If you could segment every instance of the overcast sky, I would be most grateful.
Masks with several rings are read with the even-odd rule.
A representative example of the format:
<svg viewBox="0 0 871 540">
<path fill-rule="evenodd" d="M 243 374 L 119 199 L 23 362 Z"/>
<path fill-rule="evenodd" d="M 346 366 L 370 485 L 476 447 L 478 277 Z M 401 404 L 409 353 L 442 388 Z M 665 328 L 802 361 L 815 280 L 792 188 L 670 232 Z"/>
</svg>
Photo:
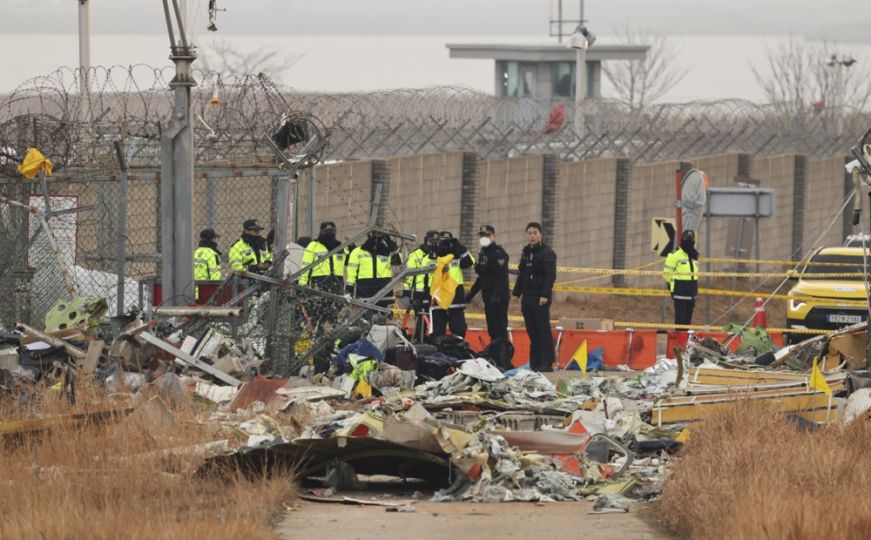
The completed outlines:
<svg viewBox="0 0 871 540">
<path fill-rule="evenodd" d="M 228 10 L 219 14 L 218 26 L 221 34 L 442 34 L 547 35 L 550 7 L 554 0 L 218 0 L 218 6 Z M 670 34 L 695 35 L 775 35 L 794 34 L 845 42 L 856 41 L 871 42 L 871 0 L 586 0 L 586 17 L 601 36 L 625 25 Z M 72 33 L 76 31 L 77 0 L 0 0 L 0 32 Z M 91 0 L 92 32 L 97 33 L 161 33 L 165 31 L 161 0 Z M 577 0 L 563 0 L 571 16 L 577 12 Z M 207 6 L 207 0 L 187 0 L 190 5 Z"/>
</svg>

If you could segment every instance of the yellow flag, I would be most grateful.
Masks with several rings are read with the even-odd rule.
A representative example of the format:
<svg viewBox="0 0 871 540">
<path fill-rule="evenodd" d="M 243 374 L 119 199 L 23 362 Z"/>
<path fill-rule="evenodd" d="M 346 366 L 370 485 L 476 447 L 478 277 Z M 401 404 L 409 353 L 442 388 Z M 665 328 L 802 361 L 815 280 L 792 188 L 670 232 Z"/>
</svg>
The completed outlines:
<svg viewBox="0 0 871 540">
<path fill-rule="evenodd" d="M 437 264 L 435 269 L 430 287 L 430 293 L 438 305 L 443 309 L 447 309 L 452 305 L 457 288 L 459 284 L 453 279 L 448 271 L 448 265 L 453 259 L 453 255 L 449 255 L 437 258 Z"/>
<path fill-rule="evenodd" d="M 28 179 L 32 179 L 36 177 L 40 170 L 44 170 L 47 176 L 51 176 L 52 170 L 52 164 L 38 149 L 30 147 L 22 163 L 18 166 L 19 171 Z"/>
<path fill-rule="evenodd" d="M 585 339 L 582 343 L 572 356 L 572 360 L 573 360 L 577 363 L 581 370 L 583 375 L 586 375 L 587 371 L 587 358 L 588 354 L 587 349 L 587 342 Z"/>
<path fill-rule="evenodd" d="M 828 395 L 832 395 L 832 391 L 819 368 L 817 364 L 817 358 L 814 358 L 811 373 L 808 384 L 809 387 L 823 392 Z"/>
</svg>

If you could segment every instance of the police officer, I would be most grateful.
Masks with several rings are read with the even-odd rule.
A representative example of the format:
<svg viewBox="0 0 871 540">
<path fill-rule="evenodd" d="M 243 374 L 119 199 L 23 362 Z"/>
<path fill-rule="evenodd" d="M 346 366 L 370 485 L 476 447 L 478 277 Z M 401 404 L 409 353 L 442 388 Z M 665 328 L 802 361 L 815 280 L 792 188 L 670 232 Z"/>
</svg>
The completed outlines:
<svg viewBox="0 0 871 540">
<path fill-rule="evenodd" d="M 555 252 L 542 242 L 542 226 L 536 222 L 530 222 L 526 228 L 528 245 L 524 247 L 519 264 L 519 274 L 513 290 L 513 296 L 521 298 L 521 309 L 530 342 L 530 366 L 534 371 L 552 372 L 555 354 L 550 319 L 550 306 L 552 302 L 552 290 L 556 277 L 556 264 L 557 258 Z"/>
<path fill-rule="evenodd" d="M 199 243 L 193 254 L 194 270 L 194 281 L 218 281 L 222 279 L 221 264 L 221 257 L 222 255 L 215 240 L 220 237 L 213 228 L 208 228 L 203 230 L 199 234 Z"/>
<path fill-rule="evenodd" d="M 309 284 L 326 291 L 341 294 L 343 290 L 345 267 L 348 254 L 345 250 L 341 250 L 315 266 L 301 276 L 299 283 L 303 285 Z M 319 236 L 307 244 L 302 260 L 302 266 L 308 266 L 341 244 L 336 237 L 337 228 L 335 223 L 330 220 L 320 223 Z"/>
<path fill-rule="evenodd" d="M 439 236 L 439 241 L 436 251 L 437 258 L 454 255 L 448 266 L 448 272 L 450 276 L 457 284 L 454 297 L 450 307 L 446 310 L 437 305 L 431 305 L 432 327 L 433 325 L 432 337 L 445 336 L 448 326 L 452 335 L 464 338 L 467 330 L 464 311 L 465 303 L 463 269 L 472 267 L 475 261 L 468 249 L 464 246 L 448 231 L 440 231 Z"/>
<path fill-rule="evenodd" d="M 262 234 L 264 228 L 254 219 L 244 220 L 242 236 L 230 247 L 228 255 L 231 270 L 236 271 L 246 270 L 255 273 L 264 273 L 271 265 L 272 258 Z"/>
<path fill-rule="evenodd" d="M 679 248 L 667 256 L 664 264 L 663 275 L 674 302 L 675 325 L 687 325 L 691 324 L 695 301 L 698 294 L 698 262 L 699 254 L 695 247 L 695 233 L 691 230 L 687 230 L 682 233 Z"/>
<path fill-rule="evenodd" d="M 491 340 L 507 337 L 508 311 L 510 299 L 509 289 L 508 266 L 509 257 L 507 253 L 496 241 L 496 229 L 490 225 L 482 225 L 478 233 L 481 250 L 475 268 L 478 277 L 469 291 L 467 301 L 471 301 L 480 289 L 482 295 L 488 332 Z"/>
<path fill-rule="evenodd" d="M 426 333 L 426 326 L 424 322 L 424 316 L 430 308 L 430 286 L 432 279 L 432 272 L 424 274 L 416 275 L 407 277 L 403 285 L 402 297 L 405 305 L 404 309 L 413 308 L 416 316 L 414 339 L 421 343 Z M 423 243 L 408 255 L 406 269 L 413 270 L 426 268 L 434 269 L 436 265 L 436 251 L 439 240 L 439 232 L 435 230 L 426 231 Z"/>
<path fill-rule="evenodd" d="M 366 241 L 360 246 L 351 251 L 347 265 L 346 291 L 358 298 L 369 298 L 373 296 L 386 286 L 392 278 L 392 271 L 391 264 L 398 265 L 397 257 L 398 246 L 390 237 L 378 232 L 372 232 L 368 236 Z M 377 304 L 386 307 L 392 303 L 392 296 L 388 295 Z"/>
</svg>

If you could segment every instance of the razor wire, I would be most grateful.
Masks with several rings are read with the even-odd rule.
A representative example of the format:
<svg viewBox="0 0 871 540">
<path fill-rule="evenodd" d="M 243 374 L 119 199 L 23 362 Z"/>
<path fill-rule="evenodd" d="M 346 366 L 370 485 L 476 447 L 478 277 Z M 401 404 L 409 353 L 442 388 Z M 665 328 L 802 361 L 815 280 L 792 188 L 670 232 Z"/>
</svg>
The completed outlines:
<svg viewBox="0 0 871 540">
<path fill-rule="evenodd" d="M 196 71 L 197 85 L 192 91 L 196 162 L 271 163 L 275 160 L 262 139 L 263 133 L 274 133 L 290 107 L 320 120 L 331 137 L 323 159 L 336 161 L 460 150 L 476 152 L 485 158 L 547 153 L 571 160 L 618 156 L 642 163 L 732 152 L 768 155 L 792 152 L 817 157 L 843 154 L 869 123 L 869 114 L 843 107 L 792 115 L 776 104 L 761 105 L 739 100 L 654 105 L 639 111 L 605 99 L 588 100 L 577 106 L 573 101 L 496 97 L 463 87 L 439 87 L 356 93 L 321 93 L 296 91 L 265 81 L 258 75 L 236 76 Z M 174 68 L 139 65 L 90 68 L 91 91 L 80 96 L 78 68 L 61 68 L 51 74 L 29 80 L 5 97 L 0 97 L 0 169 L 9 174 L 8 164 L 17 161 L 29 141 L 30 117 L 39 119 L 39 141 L 51 150 L 56 164 L 84 176 L 101 168 L 112 169 L 111 140 L 121 137 L 127 143 L 130 167 L 155 166 L 159 161 L 160 124 L 171 109 L 172 93 L 168 87 Z"/>
</svg>

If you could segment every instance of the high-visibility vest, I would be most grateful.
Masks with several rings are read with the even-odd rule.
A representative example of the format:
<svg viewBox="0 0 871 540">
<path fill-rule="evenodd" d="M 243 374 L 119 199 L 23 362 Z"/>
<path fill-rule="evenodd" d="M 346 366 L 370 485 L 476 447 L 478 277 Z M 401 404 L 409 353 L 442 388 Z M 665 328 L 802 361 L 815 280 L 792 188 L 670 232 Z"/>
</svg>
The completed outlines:
<svg viewBox="0 0 871 540">
<path fill-rule="evenodd" d="M 424 274 L 416 275 L 407 277 L 403 286 L 403 291 L 410 291 L 416 293 L 429 293 L 429 289 L 432 278 L 432 272 Z M 413 270 L 424 268 L 430 268 L 434 269 L 436 265 L 436 260 L 430 257 L 428 253 L 422 249 L 418 248 L 409 254 L 406 269 Z"/>
<path fill-rule="evenodd" d="M 194 280 L 207 280 L 216 281 L 222 279 L 220 254 L 211 247 L 201 246 L 195 250 L 193 255 L 194 269 Z"/>
<path fill-rule="evenodd" d="M 668 255 L 665 261 L 663 271 L 663 277 L 668 285 L 670 292 L 675 293 L 677 288 L 679 294 L 681 291 L 680 282 L 698 282 L 698 265 L 697 261 L 693 261 L 687 253 L 681 247 Z M 695 285 L 695 283 L 687 283 L 687 285 Z"/>
<path fill-rule="evenodd" d="M 259 253 L 255 253 L 255 249 L 242 238 L 240 238 L 233 244 L 228 253 L 229 262 L 231 270 L 236 271 L 247 270 L 247 266 L 272 261 L 271 253 L 267 250 L 259 250 Z"/>
<path fill-rule="evenodd" d="M 459 257 L 454 258 L 448 265 L 449 269 L 448 272 L 453 280 L 460 286 L 464 286 L 464 280 L 463 271 L 460 265 L 460 261 L 467 256 L 472 259 L 472 265 L 475 261 L 470 252 L 467 251 Z"/>
<path fill-rule="evenodd" d="M 308 284 L 311 278 L 330 276 L 335 276 L 339 278 L 344 278 L 345 265 L 347 256 L 347 252 L 343 250 L 334 254 L 313 267 L 300 278 L 299 283 L 303 285 Z M 302 260 L 302 265 L 307 266 L 321 258 L 329 251 L 325 245 L 314 239 L 306 248 Z"/>
<path fill-rule="evenodd" d="M 352 251 L 348 260 L 346 285 L 354 285 L 358 280 L 371 279 L 390 279 L 392 275 L 390 261 L 390 255 L 374 255 L 361 247 L 357 247 Z"/>
</svg>

